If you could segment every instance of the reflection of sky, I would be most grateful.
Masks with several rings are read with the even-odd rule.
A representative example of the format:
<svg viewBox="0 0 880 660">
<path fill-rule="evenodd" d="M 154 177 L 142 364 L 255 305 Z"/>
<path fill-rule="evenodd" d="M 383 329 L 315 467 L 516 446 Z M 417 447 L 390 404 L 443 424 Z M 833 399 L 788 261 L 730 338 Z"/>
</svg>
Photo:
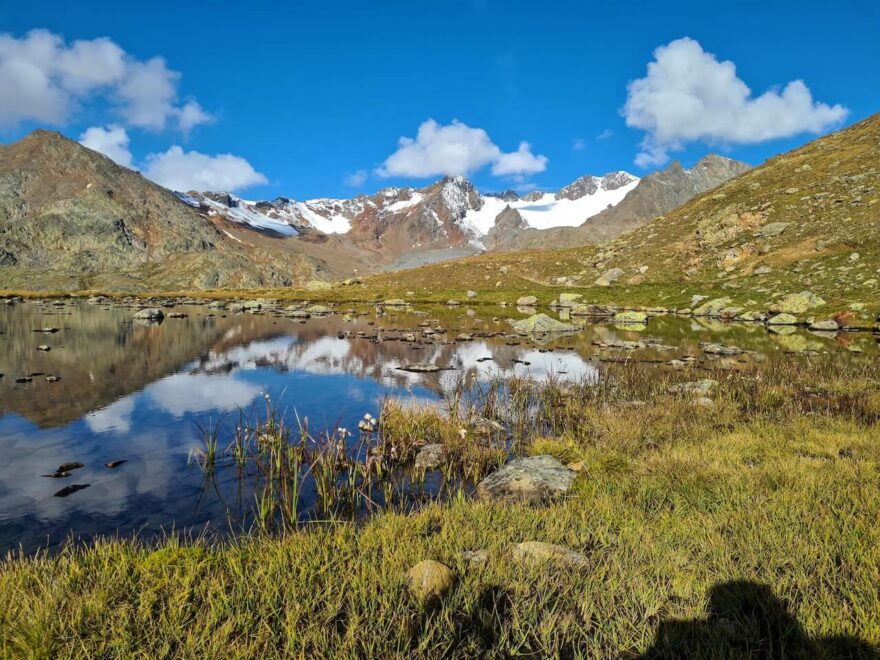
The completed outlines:
<svg viewBox="0 0 880 660">
<path fill-rule="evenodd" d="M 262 414 L 264 393 L 295 423 L 294 412 L 314 433 L 339 424 L 353 430 L 365 412 L 377 414 L 380 401 L 391 394 L 409 405 L 435 402 L 463 376 L 474 376 L 483 381 L 511 373 L 545 379 L 550 373 L 576 379 L 595 370 L 574 352 L 542 352 L 479 341 L 451 346 L 429 345 L 417 351 L 398 342 L 359 353 L 354 341 L 326 335 L 310 341 L 288 335 L 216 352 L 105 406 L 61 428 L 41 429 L 14 413 L 0 417 L 0 448 L 7 460 L 0 466 L 0 550 L 20 543 L 32 549 L 51 536 L 55 543 L 70 533 L 150 532 L 212 520 L 222 528 L 224 518 L 217 502 L 194 513 L 203 474 L 187 462 L 192 450 L 202 446 L 200 428 L 253 406 Z M 397 369 L 406 361 L 433 362 L 453 369 L 433 374 L 414 374 Z M 86 464 L 67 479 L 41 478 L 68 460 Z M 57 490 L 72 483 L 87 483 L 91 486 L 66 498 L 52 497 Z M 123 459 L 128 462 L 113 471 L 102 466 L 106 462 Z M 532 364 L 514 364 L 513 357 Z M 409 360 L 389 356 L 410 355 Z M 494 355 L 495 360 L 477 361 Z"/>
</svg>

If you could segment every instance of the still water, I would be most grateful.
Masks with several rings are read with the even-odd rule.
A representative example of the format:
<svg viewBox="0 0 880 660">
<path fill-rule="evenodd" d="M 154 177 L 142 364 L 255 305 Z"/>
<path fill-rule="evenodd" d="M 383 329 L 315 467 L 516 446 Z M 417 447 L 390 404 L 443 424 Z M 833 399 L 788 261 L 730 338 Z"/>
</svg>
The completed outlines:
<svg viewBox="0 0 880 660">
<path fill-rule="evenodd" d="M 637 359 L 660 364 L 689 355 L 699 361 L 722 360 L 734 369 L 785 356 L 836 355 L 853 361 L 877 359 L 877 342 L 869 333 L 820 335 L 799 330 L 780 336 L 763 328 L 658 316 L 640 333 L 603 324 L 587 325 L 580 332 L 543 341 L 512 337 L 508 317 L 521 318 L 524 314 L 511 309 L 456 310 L 420 308 L 378 314 L 371 306 L 301 322 L 272 311 L 233 314 L 200 306 L 177 306 L 162 324 L 143 324 L 131 320 L 135 310 L 122 306 L 42 301 L 0 307 L 0 550 L 52 548 L 69 538 L 111 534 L 151 536 L 178 530 L 226 532 L 230 527 L 226 506 L 216 497 L 204 497 L 202 469 L 192 461 L 192 451 L 203 447 L 202 430 L 255 407 L 265 407 L 266 396 L 292 421 L 306 419 L 312 431 L 342 426 L 353 430 L 366 412 L 377 416 L 382 399 L 391 396 L 418 403 L 438 402 L 463 378 L 477 381 L 514 375 L 541 378 L 595 379 L 599 362 Z M 702 342 L 733 344 L 748 351 L 733 358 L 704 355 Z M 445 368 L 435 373 L 410 373 L 399 368 L 411 363 L 431 363 Z M 48 478 L 61 464 L 83 463 L 66 478 Z M 89 485 L 63 498 L 55 494 L 70 484 Z M 615 346 L 618 341 L 641 342 L 638 348 Z"/>
</svg>

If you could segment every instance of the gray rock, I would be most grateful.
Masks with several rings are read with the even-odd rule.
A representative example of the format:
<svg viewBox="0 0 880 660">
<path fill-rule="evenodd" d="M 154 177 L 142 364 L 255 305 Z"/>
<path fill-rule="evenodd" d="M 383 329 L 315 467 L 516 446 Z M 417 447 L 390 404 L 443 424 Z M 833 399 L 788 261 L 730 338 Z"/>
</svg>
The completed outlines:
<svg viewBox="0 0 880 660">
<path fill-rule="evenodd" d="M 523 335 L 532 334 L 559 333 L 568 332 L 576 330 L 575 326 L 561 322 L 541 313 L 513 323 L 513 327 L 516 332 Z"/>
<path fill-rule="evenodd" d="M 442 463 L 445 457 L 445 449 L 443 445 L 438 443 L 434 443 L 426 445 L 419 450 L 415 458 L 414 463 L 415 469 L 426 470 L 430 470 L 437 469 Z"/>
<path fill-rule="evenodd" d="M 612 268 L 599 277 L 594 283 L 598 286 L 609 286 L 618 280 L 624 275 L 624 271 L 619 268 Z"/>
<path fill-rule="evenodd" d="M 519 298 L 518 298 L 516 302 L 517 306 L 523 306 L 528 307 L 536 305 L 538 300 L 536 296 L 524 296 Z"/>
<path fill-rule="evenodd" d="M 515 459 L 491 474 L 478 484 L 476 493 L 479 498 L 488 500 L 540 504 L 567 493 L 576 475 L 574 471 L 568 468 L 552 456 L 542 455 Z"/>
<path fill-rule="evenodd" d="M 783 222 L 772 222 L 774 223 L 769 223 L 760 228 L 753 233 L 753 237 L 758 238 L 768 238 L 777 236 L 784 232 L 789 225 L 789 223 Z"/>
<path fill-rule="evenodd" d="M 137 320 L 160 321 L 164 319 L 165 315 L 161 309 L 157 308 L 145 308 L 134 314 L 133 318 Z"/>
</svg>

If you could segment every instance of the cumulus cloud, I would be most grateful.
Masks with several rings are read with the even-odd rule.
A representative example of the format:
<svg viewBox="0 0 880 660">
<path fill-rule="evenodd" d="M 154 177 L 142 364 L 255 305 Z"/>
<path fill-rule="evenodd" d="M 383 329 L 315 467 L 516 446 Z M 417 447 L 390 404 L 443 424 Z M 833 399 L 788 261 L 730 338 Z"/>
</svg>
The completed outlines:
<svg viewBox="0 0 880 660">
<path fill-rule="evenodd" d="M 195 190 L 199 191 L 212 190 L 233 191 L 253 185 L 269 183 L 266 177 L 254 169 L 246 159 L 230 154 L 208 155 L 193 151 L 185 151 L 180 147 L 175 145 L 165 152 L 151 154 L 147 156 L 143 172 L 146 177 L 167 188 L 180 191 Z"/>
<path fill-rule="evenodd" d="M 355 188 L 362 186 L 366 181 L 368 177 L 368 173 L 364 170 L 358 170 L 345 177 L 345 185 Z"/>
<path fill-rule="evenodd" d="M 541 172 L 545 170 L 549 159 L 542 155 L 534 155 L 531 151 L 531 147 L 528 142 L 524 141 L 520 143 L 517 151 L 509 153 L 502 153 L 494 163 L 491 170 L 494 175 L 499 176 L 505 176 L 526 175 Z"/>
<path fill-rule="evenodd" d="M 13 126 L 22 121 L 35 121 L 58 125 L 64 124 L 81 105 L 98 97 L 103 98 L 118 106 L 118 110 L 127 125 L 160 130 L 171 123 L 186 132 L 198 124 L 210 121 L 211 117 L 193 100 L 180 107 L 177 100 L 177 89 L 181 74 L 170 69 L 162 57 L 141 61 L 127 53 L 110 39 L 77 40 L 68 45 L 62 36 L 38 28 L 19 38 L 9 34 L 0 34 L 0 126 Z"/>
<path fill-rule="evenodd" d="M 698 141 L 719 144 L 751 144 L 806 132 L 819 133 L 843 120 L 849 112 L 840 105 L 830 105 L 814 101 L 811 92 L 802 80 L 794 80 L 780 89 L 772 89 L 755 98 L 747 84 L 738 77 L 733 61 L 718 61 L 714 55 L 705 51 L 697 41 L 686 37 L 656 48 L 653 61 L 648 65 L 647 76 L 629 83 L 627 100 L 622 112 L 628 126 L 647 132 L 635 163 L 641 166 L 661 165 L 669 160 L 668 152 L 683 149 L 687 143 Z"/>
<path fill-rule="evenodd" d="M 532 154 L 529 144 L 523 141 L 516 152 L 504 153 L 489 137 L 484 129 L 470 127 L 456 119 L 447 125 L 440 125 L 432 118 L 420 124 L 416 138 L 401 137 L 397 151 L 387 158 L 377 172 L 378 176 L 387 177 L 395 176 L 421 178 L 440 175 L 453 176 L 469 174 L 491 164 L 493 173 L 498 176 L 512 176 L 536 173 L 545 170 L 548 161 L 546 157 Z"/>
<path fill-rule="evenodd" d="M 101 127 L 91 127 L 81 134 L 79 140 L 81 144 L 107 156 L 118 164 L 128 168 L 133 168 L 133 159 L 129 147 L 130 140 L 126 130 L 118 125 L 111 125 L 105 128 Z"/>
</svg>

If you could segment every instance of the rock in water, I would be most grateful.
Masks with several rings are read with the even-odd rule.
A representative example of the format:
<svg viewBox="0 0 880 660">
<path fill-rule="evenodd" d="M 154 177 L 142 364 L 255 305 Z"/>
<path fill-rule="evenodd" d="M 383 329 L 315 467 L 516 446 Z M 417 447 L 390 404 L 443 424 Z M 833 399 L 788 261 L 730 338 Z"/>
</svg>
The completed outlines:
<svg viewBox="0 0 880 660">
<path fill-rule="evenodd" d="M 397 368 L 400 370 L 415 373 L 431 373 L 441 371 L 440 367 L 436 365 L 428 363 L 414 363 L 410 364 L 406 364 Z"/>
<path fill-rule="evenodd" d="M 645 325 L 648 321 L 648 317 L 644 312 L 632 311 L 617 312 L 613 318 L 613 323 L 616 325 Z"/>
<path fill-rule="evenodd" d="M 83 489 L 88 488 L 91 484 L 71 484 L 54 493 L 54 497 L 66 497 L 73 493 Z"/>
<path fill-rule="evenodd" d="M 538 504 L 563 495 L 568 491 L 575 477 L 576 473 L 565 466 L 551 455 L 538 456 L 515 459 L 490 475 L 478 484 L 476 491 L 478 498 L 498 501 L 519 502 Z"/>
<path fill-rule="evenodd" d="M 796 317 L 789 313 L 780 313 L 767 320 L 767 324 L 773 326 L 790 326 L 797 325 L 798 321 Z"/>
<path fill-rule="evenodd" d="M 556 544 L 534 541 L 528 541 L 514 545 L 511 551 L 512 557 L 518 561 L 537 563 L 549 562 L 569 567 L 582 567 L 589 564 L 587 557 L 575 551 Z"/>
<path fill-rule="evenodd" d="M 419 601 L 423 604 L 433 604 L 445 595 L 455 583 L 455 574 L 448 566 L 433 560 L 422 560 L 415 565 L 407 572 L 407 578 L 410 589 Z"/>
<path fill-rule="evenodd" d="M 542 313 L 540 313 L 513 323 L 513 327 L 516 332 L 523 335 L 528 334 L 558 333 L 574 331 L 576 328 L 573 326 L 554 319 Z"/>
<path fill-rule="evenodd" d="M 438 443 L 434 443 L 423 446 L 416 455 L 414 463 L 415 468 L 423 470 L 432 470 L 438 468 L 441 464 L 445 456 L 445 449 L 443 445 Z"/>
<path fill-rule="evenodd" d="M 164 319 L 164 312 L 158 308 L 145 308 L 134 314 L 133 318 L 137 320 L 156 321 L 160 321 Z"/>
<path fill-rule="evenodd" d="M 518 298 L 516 302 L 517 306 L 522 306 L 529 307 L 537 305 L 537 297 L 529 295 Z"/>
</svg>

